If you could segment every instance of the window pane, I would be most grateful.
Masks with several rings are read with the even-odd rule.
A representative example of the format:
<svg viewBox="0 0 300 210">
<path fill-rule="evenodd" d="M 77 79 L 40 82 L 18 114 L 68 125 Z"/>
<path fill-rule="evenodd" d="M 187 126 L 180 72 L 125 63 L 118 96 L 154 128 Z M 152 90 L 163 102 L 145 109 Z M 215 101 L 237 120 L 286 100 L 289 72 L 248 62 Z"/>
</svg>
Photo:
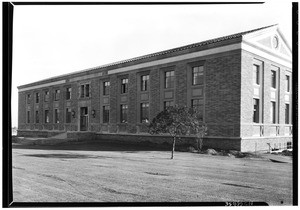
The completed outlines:
<svg viewBox="0 0 300 210">
<path fill-rule="evenodd" d="M 44 101 L 47 102 L 49 101 L 49 91 L 45 91 L 45 96 Z"/>
<path fill-rule="evenodd" d="M 271 74 L 271 86 L 272 88 L 276 88 L 276 71 L 273 71 L 272 69 Z"/>
<path fill-rule="evenodd" d="M 144 121 L 145 123 L 149 122 L 149 103 L 141 103 L 141 120 L 142 124 Z"/>
<path fill-rule="evenodd" d="M 290 92 L 290 78 L 287 74 L 286 77 L 286 92 Z"/>
<path fill-rule="evenodd" d="M 203 66 L 199 66 L 197 67 L 193 67 L 192 70 L 193 83 L 191 84 L 195 85 L 198 85 L 203 84 Z"/>
<path fill-rule="evenodd" d="M 174 75 L 174 71 L 168 71 L 166 72 L 165 73 L 165 88 L 173 88 L 174 86 L 174 82 L 175 78 Z"/>
<path fill-rule="evenodd" d="M 84 98 L 84 85 L 81 85 L 80 90 L 80 97 L 83 98 Z"/>
<path fill-rule="evenodd" d="M 90 85 L 88 84 L 86 84 L 85 89 L 85 96 L 88 97 L 90 96 Z"/>
<path fill-rule="evenodd" d="M 254 99 L 253 101 L 254 105 L 253 110 L 253 122 L 258 123 L 259 123 L 259 99 Z"/>
<path fill-rule="evenodd" d="M 49 123 L 49 110 L 45 110 L 45 123 Z"/>
<path fill-rule="evenodd" d="M 68 108 L 66 110 L 66 123 L 71 123 L 71 110 L 72 109 Z"/>
<path fill-rule="evenodd" d="M 149 75 L 143 75 L 141 78 L 141 91 L 147 91 L 148 87 Z"/>
<path fill-rule="evenodd" d="M 289 104 L 285 104 L 285 124 L 289 124 L 290 122 L 290 116 L 289 118 L 290 115 L 289 114 L 290 110 L 289 112 L 290 107 L 289 109 Z"/>
<path fill-rule="evenodd" d="M 71 98 L 71 88 L 66 88 L 66 100 L 72 99 Z"/>
<path fill-rule="evenodd" d="M 30 111 L 27 111 L 27 123 L 30 123 Z"/>
<path fill-rule="evenodd" d="M 258 65 L 253 65 L 253 70 L 254 84 L 255 84 L 259 85 L 260 83 L 259 72 L 260 74 L 259 67 Z"/>
<path fill-rule="evenodd" d="M 127 115 L 128 105 L 121 105 L 121 123 L 126 123 L 127 121 Z"/>
<path fill-rule="evenodd" d="M 108 123 L 109 121 L 109 111 L 110 107 L 108 106 L 103 106 L 103 123 Z"/>
<path fill-rule="evenodd" d="M 39 123 L 39 113 L 40 112 L 36 111 L 36 120 L 35 118 L 36 123 Z"/>
<path fill-rule="evenodd" d="M 272 101 L 271 103 L 270 114 L 271 119 L 271 123 L 275 124 L 276 122 L 276 103 Z"/>
</svg>

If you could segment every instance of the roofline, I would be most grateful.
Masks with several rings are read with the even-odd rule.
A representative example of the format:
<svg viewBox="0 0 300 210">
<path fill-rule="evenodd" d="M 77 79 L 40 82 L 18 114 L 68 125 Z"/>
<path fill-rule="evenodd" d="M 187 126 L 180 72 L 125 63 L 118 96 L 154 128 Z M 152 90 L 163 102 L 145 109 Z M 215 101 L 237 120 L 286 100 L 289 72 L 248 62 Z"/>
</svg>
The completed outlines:
<svg viewBox="0 0 300 210">
<path fill-rule="evenodd" d="M 266 29 L 277 25 L 279 24 L 273 24 L 275 25 L 271 25 L 255 29 L 237 33 L 229 35 L 211 39 L 200 42 L 194 43 L 191 44 L 165 50 L 140 56 L 111 63 L 106 64 L 99 66 L 88 68 L 83 70 L 79 70 L 71 73 L 68 73 L 56 76 L 30 83 L 18 86 L 18 89 L 33 85 L 36 85 L 37 83 L 46 82 L 60 78 L 83 73 L 95 70 L 105 70 L 105 68 L 133 62 L 145 59 L 162 55 L 167 54 L 175 53 L 176 52 L 194 48 L 202 46 L 206 46 L 212 44 L 224 42 L 227 40 L 234 40 L 240 38 L 241 38 L 245 35 Z M 243 40 L 239 40 L 240 42 Z M 169 56 L 172 57 L 172 55 Z"/>
</svg>

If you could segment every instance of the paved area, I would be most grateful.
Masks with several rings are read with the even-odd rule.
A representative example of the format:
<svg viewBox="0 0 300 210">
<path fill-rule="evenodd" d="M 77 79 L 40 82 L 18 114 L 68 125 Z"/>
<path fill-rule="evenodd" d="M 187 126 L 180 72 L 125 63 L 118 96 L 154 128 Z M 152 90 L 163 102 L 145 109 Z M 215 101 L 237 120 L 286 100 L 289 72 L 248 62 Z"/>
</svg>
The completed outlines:
<svg viewBox="0 0 300 210">
<path fill-rule="evenodd" d="M 46 146 L 24 145 L 13 144 L 13 201 L 18 202 L 154 202 L 204 202 L 227 201 L 249 201 L 266 202 L 270 205 L 292 205 L 292 164 L 271 162 L 263 159 L 236 158 L 192 153 L 176 152 L 175 159 L 171 160 L 169 151 L 154 151 L 148 148 L 119 145 L 105 145 L 91 142 L 87 144 L 61 145 Z"/>
</svg>

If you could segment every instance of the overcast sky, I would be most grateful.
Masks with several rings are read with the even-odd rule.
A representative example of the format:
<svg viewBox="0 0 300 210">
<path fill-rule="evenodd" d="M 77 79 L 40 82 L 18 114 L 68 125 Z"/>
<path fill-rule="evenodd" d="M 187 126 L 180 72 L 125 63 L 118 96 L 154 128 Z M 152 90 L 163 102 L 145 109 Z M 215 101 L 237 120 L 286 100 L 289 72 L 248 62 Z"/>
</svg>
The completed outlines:
<svg viewBox="0 0 300 210">
<path fill-rule="evenodd" d="M 155 52 L 240 32 L 278 23 L 280 28 L 288 42 L 292 47 L 292 6 L 291 1 L 280 1 L 280 3 L 268 2 L 264 4 L 252 5 L 153 5 L 126 5 L 66 6 L 14 6 L 13 33 L 12 110 L 12 126 L 17 126 L 18 96 L 17 86 L 59 75 L 102 65 Z"/>
</svg>

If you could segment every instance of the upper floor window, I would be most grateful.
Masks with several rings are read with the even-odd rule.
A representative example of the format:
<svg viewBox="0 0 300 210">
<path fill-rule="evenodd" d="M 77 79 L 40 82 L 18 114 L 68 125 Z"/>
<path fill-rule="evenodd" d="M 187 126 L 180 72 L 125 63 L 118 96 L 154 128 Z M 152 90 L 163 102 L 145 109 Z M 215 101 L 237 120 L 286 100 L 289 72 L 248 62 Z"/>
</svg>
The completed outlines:
<svg viewBox="0 0 300 210">
<path fill-rule="evenodd" d="M 271 71 L 271 87 L 275 89 L 276 89 L 276 71 L 272 70 Z"/>
<path fill-rule="evenodd" d="M 164 109 L 167 109 L 169 107 L 173 107 L 174 106 L 174 102 L 172 101 L 165 101 L 164 104 Z"/>
<path fill-rule="evenodd" d="M 165 74 L 165 88 L 173 88 L 174 86 L 175 75 L 174 74 L 174 70 L 170 71 L 166 71 Z"/>
<path fill-rule="evenodd" d="M 39 93 L 36 93 L 36 103 L 39 103 Z"/>
<path fill-rule="evenodd" d="M 141 77 L 141 91 L 147 91 L 148 90 L 149 76 L 150 75 L 144 75 L 142 76 Z"/>
<path fill-rule="evenodd" d="M 72 90 L 71 87 L 67 87 L 69 88 L 66 88 L 66 100 L 70 100 L 71 98 L 71 94 Z"/>
<path fill-rule="evenodd" d="M 254 84 L 259 85 L 260 85 L 260 69 L 258 65 L 253 65 L 253 80 Z"/>
<path fill-rule="evenodd" d="M 50 101 L 49 100 L 49 91 L 45 91 L 44 100 L 46 102 Z"/>
<path fill-rule="evenodd" d="M 80 86 L 80 98 L 89 97 L 90 97 L 90 84 L 84 84 Z"/>
<path fill-rule="evenodd" d="M 121 107 L 121 120 L 120 118 L 121 122 L 122 123 L 126 123 L 127 121 L 128 109 L 128 105 L 126 104 L 122 104 Z"/>
<path fill-rule="evenodd" d="M 203 72 L 203 66 L 196 66 L 198 67 L 193 67 L 192 70 L 192 76 L 193 80 L 192 84 L 195 85 L 199 85 L 203 84 L 203 78 L 204 80 L 203 74 L 204 70 Z"/>
<path fill-rule="evenodd" d="M 27 104 L 30 104 L 31 98 L 31 94 L 27 94 L 26 101 L 27 99 Z"/>
<path fill-rule="evenodd" d="M 148 123 L 149 121 L 149 103 L 141 103 L 141 120 L 142 124 L 143 122 Z"/>
<path fill-rule="evenodd" d="M 121 79 L 121 93 L 124 94 L 122 93 L 127 93 L 128 91 L 128 78 L 123 78 L 125 79 Z"/>
<path fill-rule="evenodd" d="M 286 92 L 290 92 L 290 76 L 288 75 L 287 74 L 285 80 L 286 88 Z"/>
<path fill-rule="evenodd" d="M 54 96 L 54 100 L 57 101 L 59 100 L 60 96 L 60 90 L 58 89 L 56 90 L 55 91 Z"/>
<path fill-rule="evenodd" d="M 109 95 L 110 93 L 110 83 L 111 82 L 107 81 L 103 83 L 103 95 Z"/>
</svg>

